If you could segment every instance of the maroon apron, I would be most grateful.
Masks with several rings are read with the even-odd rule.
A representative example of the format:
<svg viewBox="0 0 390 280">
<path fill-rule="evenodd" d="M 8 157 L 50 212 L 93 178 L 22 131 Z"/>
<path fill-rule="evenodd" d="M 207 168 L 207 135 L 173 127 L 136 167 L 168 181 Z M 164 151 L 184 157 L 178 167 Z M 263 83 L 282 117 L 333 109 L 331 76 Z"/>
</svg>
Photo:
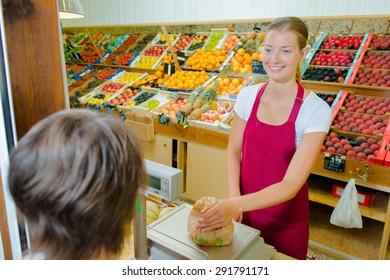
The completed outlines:
<svg viewBox="0 0 390 280">
<path fill-rule="evenodd" d="M 303 87 L 298 82 L 298 90 L 294 104 L 287 121 L 281 125 L 269 125 L 258 120 L 257 116 L 257 112 L 260 101 L 267 84 L 264 85 L 259 91 L 256 98 L 244 132 L 242 148 L 241 179 L 241 191 L 242 195 L 256 192 L 278 182 L 282 181 L 292 158 L 296 150 L 295 137 L 296 139 L 295 125 L 295 121 L 302 103 L 304 92 Z M 309 232 L 309 210 L 308 187 L 306 182 L 301 188 L 294 198 L 277 205 L 262 209 L 243 213 L 243 223 L 261 231 L 260 235 L 264 238 L 265 242 L 275 247 L 278 251 L 298 259 L 306 259 L 308 246 Z"/>
</svg>

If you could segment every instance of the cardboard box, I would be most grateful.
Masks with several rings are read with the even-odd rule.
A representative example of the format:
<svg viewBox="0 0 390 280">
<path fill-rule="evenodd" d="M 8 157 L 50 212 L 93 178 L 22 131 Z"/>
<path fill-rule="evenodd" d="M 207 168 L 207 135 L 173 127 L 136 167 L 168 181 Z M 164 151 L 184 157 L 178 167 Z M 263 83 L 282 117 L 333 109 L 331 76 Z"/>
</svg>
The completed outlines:
<svg viewBox="0 0 390 280">
<path fill-rule="evenodd" d="M 379 191 L 370 190 L 364 191 L 363 191 L 358 188 L 357 187 L 358 193 L 358 203 L 361 205 L 369 207 L 371 204 L 375 199 L 379 193 Z M 347 184 L 343 185 L 339 183 L 334 183 L 333 186 L 332 191 L 332 195 L 336 197 L 341 197 L 346 185 Z"/>
<path fill-rule="evenodd" d="M 130 128 L 136 138 L 140 140 L 149 142 L 153 140 L 154 140 L 155 136 L 154 131 L 154 123 L 152 118 L 147 117 L 143 115 L 139 116 L 140 115 L 135 115 L 135 121 L 126 119 L 123 123 L 129 128 Z"/>
</svg>

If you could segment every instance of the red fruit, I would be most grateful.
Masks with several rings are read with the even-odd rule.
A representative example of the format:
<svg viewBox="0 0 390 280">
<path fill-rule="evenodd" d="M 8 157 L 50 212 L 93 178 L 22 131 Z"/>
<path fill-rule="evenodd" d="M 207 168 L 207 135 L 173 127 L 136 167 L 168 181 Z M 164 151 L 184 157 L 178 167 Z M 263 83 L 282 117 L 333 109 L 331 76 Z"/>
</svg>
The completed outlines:
<svg viewBox="0 0 390 280">
<path fill-rule="evenodd" d="M 374 130 L 374 132 L 373 130 L 371 134 L 374 136 L 379 136 L 384 134 L 379 130 Z"/>
<path fill-rule="evenodd" d="M 346 153 L 346 151 L 342 148 L 340 148 L 336 150 L 337 155 L 338 154 L 345 155 Z"/>
<path fill-rule="evenodd" d="M 335 144 L 336 143 L 340 142 L 339 138 L 335 137 L 333 137 L 332 139 L 331 137 L 331 142 Z"/>
<path fill-rule="evenodd" d="M 356 153 L 362 152 L 363 150 L 361 147 L 357 146 L 355 146 L 355 148 L 354 146 L 352 150 Z"/>
<path fill-rule="evenodd" d="M 353 149 L 353 147 L 349 144 L 345 144 L 343 147 L 343 148 L 345 151 L 349 151 Z"/>
<path fill-rule="evenodd" d="M 362 108 L 357 108 L 356 111 L 358 113 L 365 113 L 365 110 Z"/>
<path fill-rule="evenodd" d="M 366 159 L 366 154 L 362 152 L 360 152 L 356 154 L 356 157 L 359 159 Z"/>
<path fill-rule="evenodd" d="M 347 126 L 342 127 L 341 130 L 346 132 L 350 132 L 351 131 L 351 127 L 347 125 Z"/>
<path fill-rule="evenodd" d="M 361 116 L 359 115 L 361 114 L 355 113 L 351 116 L 354 120 L 356 120 L 360 119 Z"/>
<path fill-rule="evenodd" d="M 362 151 L 367 155 L 373 154 L 373 151 L 369 148 L 367 148 Z"/>
<path fill-rule="evenodd" d="M 328 97 L 326 101 L 328 103 L 332 103 L 334 100 L 334 98 L 332 97 Z"/>
<path fill-rule="evenodd" d="M 334 143 L 333 147 L 337 150 L 338 149 L 343 147 L 343 146 L 339 141 L 338 143 Z"/>
<path fill-rule="evenodd" d="M 333 147 L 328 147 L 327 150 L 327 152 L 334 153 L 336 152 L 336 149 Z"/>
<path fill-rule="evenodd" d="M 369 144 L 365 142 L 366 143 L 361 143 L 360 146 L 360 148 L 364 149 L 362 150 L 369 148 L 370 145 Z"/>
<path fill-rule="evenodd" d="M 341 139 L 340 142 L 340 144 L 344 145 L 349 144 L 349 141 L 346 139 Z"/>
<path fill-rule="evenodd" d="M 371 120 L 367 120 L 365 123 L 368 127 L 375 124 L 374 123 L 372 120 Z"/>
<path fill-rule="evenodd" d="M 358 127 L 353 127 L 351 130 L 351 132 L 360 134 L 361 133 L 361 129 Z"/>
<path fill-rule="evenodd" d="M 370 130 L 372 131 L 370 132 L 377 130 L 377 126 L 375 125 L 371 125 L 367 128 Z"/>
<path fill-rule="evenodd" d="M 336 75 L 340 75 L 341 73 L 341 69 L 340 68 L 336 68 L 335 67 L 334 72 Z"/>
<path fill-rule="evenodd" d="M 356 152 L 352 150 L 348 150 L 346 153 L 346 156 L 349 157 L 356 157 Z"/>
<path fill-rule="evenodd" d="M 340 123 L 339 123 L 341 127 L 348 126 L 348 122 L 346 121 L 340 121 Z"/>
<path fill-rule="evenodd" d="M 359 125 L 364 123 L 365 122 L 361 119 L 356 119 L 355 123 L 359 126 Z"/>
<path fill-rule="evenodd" d="M 343 83 L 344 81 L 344 77 L 340 76 L 339 76 L 337 80 L 339 84 L 340 83 Z"/>
<path fill-rule="evenodd" d="M 377 142 L 378 141 L 374 138 L 369 138 L 368 137 L 367 142 L 369 145 L 376 144 Z"/>
<path fill-rule="evenodd" d="M 362 134 L 369 135 L 371 135 L 372 131 L 369 129 L 363 129 L 362 132 Z"/>
<path fill-rule="evenodd" d="M 374 152 L 378 150 L 379 150 L 379 145 L 377 144 L 372 144 L 371 146 L 370 144 L 370 149 Z"/>
<path fill-rule="evenodd" d="M 343 115 L 345 119 L 346 118 L 350 117 L 350 113 L 345 112 Z"/>
<path fill-rule="evenodd" d="M 337 120 L 340 121 L 340 122 L 345 120 L 345 117 L 341 115 L 337 117 Z"/>
<path fill-rule="evenodd" d="M 330 138 L 332 138 L 337 137 L 337 133 L 335 132 L 330 132 L 329 134 Z"/>
<path fill-rule="evenodd" d="M 367 138 L 363 136 L 358 136 L 356 139 L 356 141 L 358 144 L 359 145 L 365 142 L 367 142 Z"/>
<path fill-rule="evenodd" d="M 385 114 L 383 110 L 379 110 L 375 112 L 375 115 L 384 115 Z"/>
<path fill-rule="evenodd" d="M 358 128 L 362 130 L 365 129 L 367 129 L 369 127 L 365 124 L 361 124 L 357 126 L 359 127 Z"/>
</svg>

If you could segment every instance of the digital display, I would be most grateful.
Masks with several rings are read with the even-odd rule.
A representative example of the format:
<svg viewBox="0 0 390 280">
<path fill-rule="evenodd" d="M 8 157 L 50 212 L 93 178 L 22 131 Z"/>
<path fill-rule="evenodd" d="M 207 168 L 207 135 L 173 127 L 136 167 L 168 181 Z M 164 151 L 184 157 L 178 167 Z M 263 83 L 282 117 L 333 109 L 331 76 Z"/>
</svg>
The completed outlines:
<svg viewBox="0 0 390 280">
<path fill-rule="evenodd" d="M 148 186 L 152 188 L 157 190 L 161 190 L 161 180 L 160 178 L 148 175 Z"/>
</svg>

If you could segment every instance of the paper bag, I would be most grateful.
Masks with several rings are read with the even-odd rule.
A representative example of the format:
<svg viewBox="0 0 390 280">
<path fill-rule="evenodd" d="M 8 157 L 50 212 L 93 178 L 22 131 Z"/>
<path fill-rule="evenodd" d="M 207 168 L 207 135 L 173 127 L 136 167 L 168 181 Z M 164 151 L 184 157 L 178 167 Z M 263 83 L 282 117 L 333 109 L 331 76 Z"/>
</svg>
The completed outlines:
<svg viewBox="0 0 390 280">
<path fill-rule="evenodd" d="M 214 230 L 203 232 L 199 229 L 195 228 L 197 221 L 201 216 L 201 211 L 206 211 L 212 207 L 217 203 L 217 199 L 212 197 L 203 197 L 196 202 L 191 210 L 188 218 L 187 229 L 192 238 L 196 244 L 203 246 L 225 246 L 230 244 L 232 240 L 234 230 L 234 226 L 231 220 L 226 226 L 214 229 Z"/>
</svg>

